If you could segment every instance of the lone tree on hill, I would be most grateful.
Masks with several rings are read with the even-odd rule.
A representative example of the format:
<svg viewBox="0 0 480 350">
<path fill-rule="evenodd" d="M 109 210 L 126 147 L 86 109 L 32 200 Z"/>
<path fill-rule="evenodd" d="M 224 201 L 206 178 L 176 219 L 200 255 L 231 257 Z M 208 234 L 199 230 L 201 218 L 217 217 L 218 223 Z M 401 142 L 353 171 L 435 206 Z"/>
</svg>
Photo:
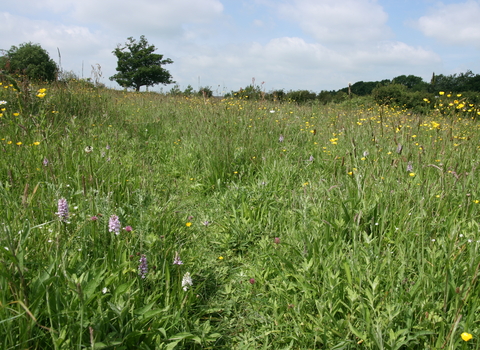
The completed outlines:
<svg viewBox="0 0 480 350">
<path fill-rule="evenodd" d="M 115 81 L 121 86 L 126 87 L 133 87 L 138 92 L 141 86 L 152 86 L 158 84 L 169 84 L 174 83 L 170 74 L 167 70 L 160 66 L 173 63 L 171 59 L 163 59 L 163 55 L 155 54 L 156 49 L 154 45 L 150 45 L 143 34 L 138 41 L 130 37 L 123 48 L 119 45 L 112 53 L 117 57 L 118 61 L 116 69 L 118 73 L 109 78 L 110 80 Z"/>
<path fill-rule="evenodd" d="M 21 44 L 19 47 L 13 46 L 6 53 L 0 61 L 1 68 L 11 74 L 16 73 L 27 76 L 30 80 L 53 81 L 56 79 L 58 68 L 55 62 L 50 57 L 47 51 L 38 44 L 34 44 L 30 42 Z"/>
</svg>

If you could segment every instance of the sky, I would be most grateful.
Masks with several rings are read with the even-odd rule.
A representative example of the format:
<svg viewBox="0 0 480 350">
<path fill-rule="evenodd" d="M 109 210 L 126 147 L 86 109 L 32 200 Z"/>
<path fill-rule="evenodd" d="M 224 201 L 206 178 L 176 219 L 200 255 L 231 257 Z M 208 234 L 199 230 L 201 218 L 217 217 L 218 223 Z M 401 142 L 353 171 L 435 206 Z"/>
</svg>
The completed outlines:
<svg viewBox="0 0 480 350">
<path fill-rule="evenodd" d="M 100 81 L 109 87 L 120 88 L 108 78 L 116 73 L 117 60 L 112 51 L 132 37 L 138 40 L 142 34 L 165 57 L 175 62 L 165 66 L 182 91 L 190 85 L 196 90 L 207 85 L 218 95 L 243 88 L 253 82 L 267 92 L 280 89 L 320 91 L 325 90 L 337 90 L 359 81 L 377 81 L 403 75 L 416 75 L 429 82 L 433 73 L 448 75 L 471 71 L 480 75 L 480 0 L 453 1 L 415 0 L 179 0 L 137 0 L 133 1 L 113 0 L 0 0 L 0 49 L 6 50 L 27 42 L 40 44 L 61 67 L 63 71 L 72 72 L 81 78 L 93 78 L 92 67 L 102 74 Z M 157 85 L 149 91 L 169 91 L 174 85 Z"/>
</svg>

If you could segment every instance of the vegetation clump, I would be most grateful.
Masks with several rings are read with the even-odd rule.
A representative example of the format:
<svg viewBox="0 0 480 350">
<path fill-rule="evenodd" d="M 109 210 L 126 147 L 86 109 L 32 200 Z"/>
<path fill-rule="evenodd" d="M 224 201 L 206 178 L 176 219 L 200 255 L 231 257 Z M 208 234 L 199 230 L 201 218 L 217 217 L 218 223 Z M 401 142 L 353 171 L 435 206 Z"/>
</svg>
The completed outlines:
<svg viewBox="0 0 480 350">
<path fill-rule="evenodd" d="M 0 208 L 0 323 L 2 348 L 61 349 L 315 349 L 428 349 L 478 347 L 480 298 L 477 292 L 480 269 L 480 202 L 479 165 L 480 125 L 476 118 L 480 111 L 464 94 L 441 90 L 421 98 L 425 113 L 414 113 L 378 92 L 381 106 L 366 97 L 350 98 L 342 91 L 343 103 L 303 103 L 277 98 L 215 98 L 190 94 L 139 93 L 101 88 L 73 80 L 63 84 L 0 82 L 0 194 L 2 201 Z M 401 95 L 409 88 L 386 84 Z"/>
</svg>

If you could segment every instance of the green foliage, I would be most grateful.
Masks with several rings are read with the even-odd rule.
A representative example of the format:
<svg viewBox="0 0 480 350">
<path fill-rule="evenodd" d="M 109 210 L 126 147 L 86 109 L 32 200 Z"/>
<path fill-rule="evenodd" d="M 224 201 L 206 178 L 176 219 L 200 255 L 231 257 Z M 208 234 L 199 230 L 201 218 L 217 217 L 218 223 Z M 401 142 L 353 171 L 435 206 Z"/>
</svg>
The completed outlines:
<svg viewBox="0 0 480 350">
<path fill-rule="evenodd" d="M 372 92 L 379 84 L 378 82 L 366 82 L 361 81 L 354 83 L 351 87 L 351 92 L 355 94 L 356 95 L 363 96 L 371 94 Z"/>
<path fill-rule="evenodd" d="M 424 114 L 412 114 L 392 105 L 379 107 L 367 97 L 347 98 L 345 92 L 334 93 L 344 102 L 335 104 L 281 102 L 277 100 L 209 99 L 151 93 L 140 94 L 96 88 L 74 80 L 67 83 L 28 87 L 28 99 L 12 83 L 0 88 L 1 116 L 0 209 L 0 343 L 2 348 L 61 349 L 400 349 L 474 349 L 479 347 L 480 203 L 477 156 L 480 140 L 480 123 L 470 117 L 480 111 L 464 94 L 418 95 L 425 107 Z M 62 197 L 69 202 L 68 222 L 59 220 L 57 201 Z M 110 215 L 117 215 L 121 223 L 118 234 L 109 230 Z M 144 279 L 139 274 L 140 256 L 147 257 L 148 271 Z M 474 335 L 468 343 L 460 338 L 463 331 Z M 194 285 L 182 284 L 188 271 Z M 183 264 L 173 264 L 177 256 Z"/>
<path fill-rule="evenodd" d="M 200 87 L 198 93 L 199 96 L 207 98 L 211 98 L 213 96 L 213 92 L 211 88 L 211 87 L 206 86 L 204 87 Z"/>
<path fill-rule="evenodd" d="M 316 99 L 316 93 L 306 90 L 300 90 L 296 91 L 291 91 L 287 93 L 286 97 L 289 99 L 298 103 L 304 103 L 308 101 L 312 101 Z"/>
<path fill-rule="evenodd" d="M 27 76 L 30 80 L 37 81 L 55 81 L 58 70 L 56 63 L 50 57 L 47 51 L 38 44 L 34 44 L 30 42 L 21 44 L 19 47 L 13 46 L 7 52 L 0 62 L 1 68 L 10 73 L 11 74 L 18 74 Z"/>
<path fill-rule="evenodd" d="M 150 45 L 143 34 L 138 42 L 133 37 L 129 37 L 124 47 L 118 46 L 113 52 L 118 60 L 116 69 L 118 73 L 109 78 L 115 81 L 121 86 L 134 88 L 138 92 L 141 86 L 152 86 L 158 84 L 169 84 L 174 83 L 170 74 L 166 69 L 162 68 L 162 65 L 174 63 L 170 58 L 163 59 L 163 55 L 155 54 L 156 49 L 154 45 Z"/>
<path fill-rule="evenodd" d="M 392 79 L 392 83 L 406 86 L 408 90 L 415 91 L 428 91 L 429 85 L 428 83 L 424 82 L 422 78 L 417 76 L 412 75 L 406 76 L 407 75 L 402 75 Z"/>
<path fill-rule="evenodd" d="M 396 84 L 389 84 L 384 86 L 380 86 L 372 90 L 372 95 L 376 103 L 380 105 L 385 105 L 402 106 L 407 90 L 406 85 Z"/>
</svg>

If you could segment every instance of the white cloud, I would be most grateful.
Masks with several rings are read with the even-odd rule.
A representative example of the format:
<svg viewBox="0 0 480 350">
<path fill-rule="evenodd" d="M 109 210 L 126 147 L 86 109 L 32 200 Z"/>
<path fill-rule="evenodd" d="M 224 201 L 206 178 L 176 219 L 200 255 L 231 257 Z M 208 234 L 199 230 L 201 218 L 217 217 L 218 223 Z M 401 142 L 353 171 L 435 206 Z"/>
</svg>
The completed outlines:
<svg viewBox="0 0 480 350">
<path fill-rule="evenodd" d="M 338 44 L 357 44 L 372 41 L 386 39 L 389 35 L 390 31 L 386 24 L 388 17 L 387 13 L 383 9 L 375 0 L 296 0 L 280 4 L 279 9 L 280 13 L 284 18 L 297 22 L 300 27 L 319 42 L 323 43 Z"/>
<path fill-rule="evenodd" d="M 107 79 L 115 73 L 116 59 L 111 52 L 117 44 L 125 42 L 127 37 L 145 35 L 149 42 L 158 48 L 157 52 L 173 59 L 174 63 L 166 67 L 181 86 L 210 86 L 216 90 L 219 84 L 228 91 L 250 84 L 253 76 L 258 82 L 265 81 L 265 89 L 310 89 L 315 91 L 345 87 L 348 82 L 381 80 L 404 74 L 414 74 L 427 78 L 433 70 L 438 71 L 442 61 L 433 51 L 395 41 L 388 41 L 389 29 L 386 25 L 387 15 L 375 0 L 287 0 L 275 1 L 276 7 L 263 6 L 260 13 L 249 13 L 248 18 L 233 20 L 238 13 L 232 9 L 225 14 L 220 0 L 139 0 L 134 3 L 116 3 L 112 0 L 93 1 L 89 0 L 45 0 L 41 2 L 32 2 L 28 11 L 21 12 L 16 1 L 8 4 L 10 13 L 0 12 L 3 34 L 0 38 L 0 48 L 8 49 L 12 45 L 30 41 L 41 44 L 57 60 L 57 47 L 61 50 L 63 70 L 72 70 L 80 76 L 89 77 L 92 64 L 101 64 L 105 82 L 109 86 L 115 85 Z M 275 17 L 279 10 L 283 18 L 289 18 L 293 23 L 287 23 Z M 299 28 L 311 35 L 303 38 Z M 257 0 L 271 5 L 273 0 Z M 22 0 L 23 5 L 31 0 Z"/>
<path fill-rule="evenodd" d="M 417 47 L 413 47 L 401 42 L 382 42 L 364 49 L 345 52 L 333 50 L 317 43 L 307 43 L 304 39 L 296 37 L 274 38 L 264 45 L 254 43 L 241 46 L 232 46 L 226 47 L 219 51 L 204 52 L 200 54 L 183 56 L 178 62 L 183 70 L 176 72 L 187 80 L 178 80 L 181 85 L 193 84 L 196 88 L 196 80 L 201 74 L 202 78 L 202 85 L 214 86 L 228 80 L 231 84 L 228 89 L 235 90 L 242 86 L 248 85 L 253 77 L 260 81 L 266 81 L 266 90 L 283 88 L 292 89 L 309 89 L 317 91 L 324 89 L 337 89 L 346 85 L 348 81 L 364 80 L 368 81 L 390 79 L 399 74 L 418 74 L 422 71 L 427 76 L 431 74 L 432 69 L 440 63 L 440 57 L 433 52 Z"/>
<path fill-rule="evenodd" d="M 473 46 L 480 48 L 480 1 L 470 0 L 464 3 L 448 4 L 449 5 L 440 4 L 429 14 L 421 17 L 417 22 L 417 26 L 426 36 L 435 38 L 439 41 L 450 45 Z"/>
<path fill-rule="evenodd" d="M 105 28 L 112 29 L 124 33 L 136 33 L 141 34 L 156 31 L 156 35 L 179 35 L 183 33 L 185 25 L 195 25 L 208 23 L 222 14 L 223 6 L 219 0 L 144 0 L 128 1 L 108 0 L 96 1 L 98 0 L 71 0 L 71 4 L 73 8 L 72 16 L 78 21 L 100 25 Z"/>
<path fill-rule="evenodd" d="M 58 47 L 62 50 L 68 51 L 71 55 L 82 54 L 87 50 L 90 51 L 100 50 L 104 43 L 105 37 L 97 33 L 91 32 L 89 28 L 82 26 L 58 24 L 42 20 L 31 20 L 27 18 L 13 15 L 4 12 L 0 12 L 0 20 L 2 23 L 3 32 L 10 43 L 17 45 L 23 42 L 41 43 L 43 47 L 49 51 Z M 8 42 L 5 37 L 0 42 L 3 46 Z M 10 47 L 4 47 L 6 50 Z"/>
</svg>

